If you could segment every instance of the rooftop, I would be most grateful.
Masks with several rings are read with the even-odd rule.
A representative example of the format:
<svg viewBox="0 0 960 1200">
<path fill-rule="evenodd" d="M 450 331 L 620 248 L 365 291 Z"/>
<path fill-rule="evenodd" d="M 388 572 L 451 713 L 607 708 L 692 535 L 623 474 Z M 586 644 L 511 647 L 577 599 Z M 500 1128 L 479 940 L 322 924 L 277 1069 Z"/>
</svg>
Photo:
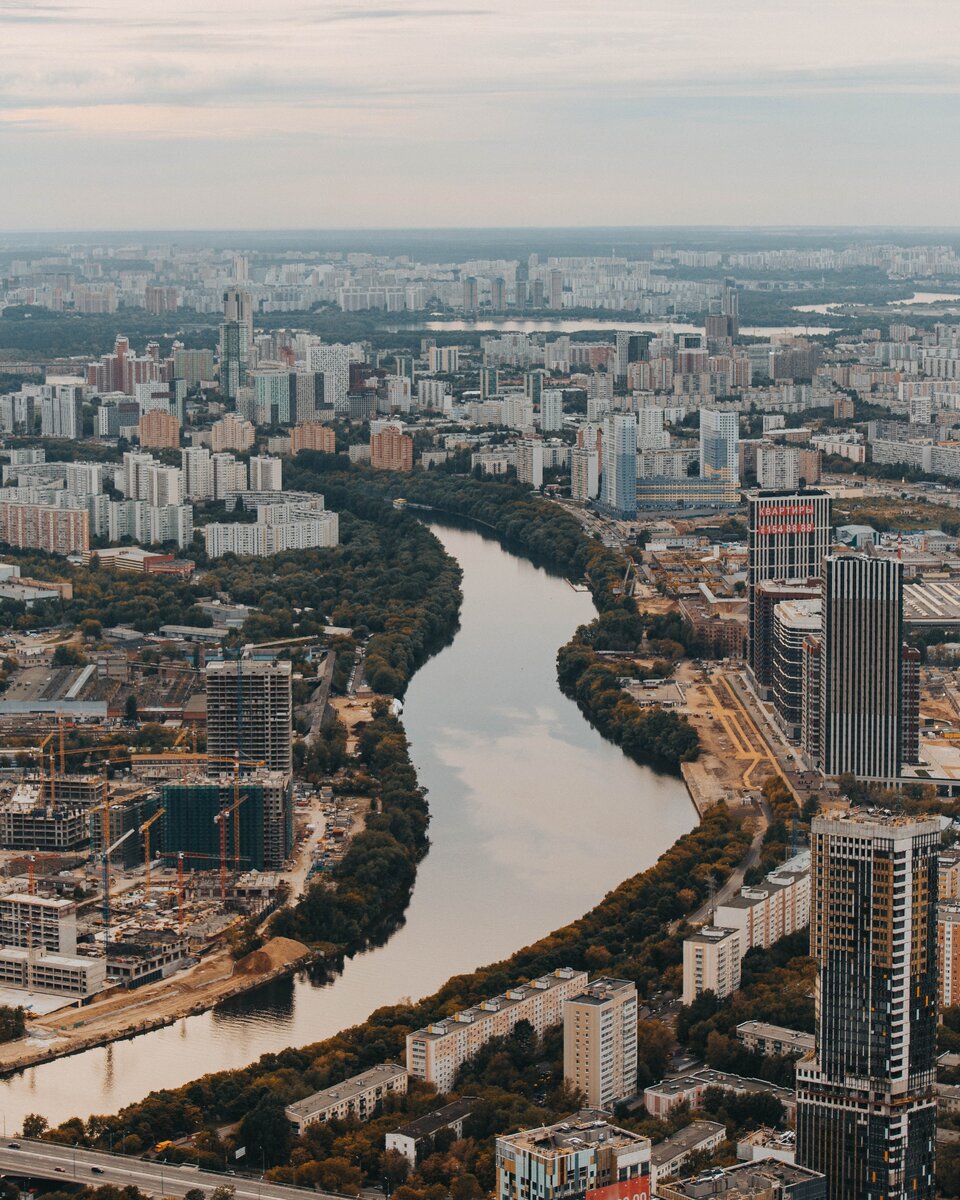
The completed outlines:
<svg viewBox="0 0 960 1200">
<path fill-rule="evenodd" d="M 429 1137 L 469 1114 L 478 1101 L 476 1097 L 464 1097 L 424 1115 L 395 1130 L 395 1133 L 416 1140 Z"/>
<path fill-rule="evenodd" d="M 810 1169 L 774 1159 L 740 1164 L 726 1168 L 720 1168 L 663 1186 L 662 1195 L 668 1197 L 677 1196 L 688 1196 L 700 1200 L 707 1197 L 722 1195 L 732 1200 L 738 1195 L 750 1196 L 756 1193 L 772 1190 L 776 1193 L 801 1185 L 823 1180 L 824 1175 Z"/>
<path fill-rule="evenodd" d="M 407 1074 L 405 1068 L 396 1063 L 386 1062 L 348 1079 L 308 1096 L 287 1106 L 286 1113 L 306 1118 L 316 1112 L 343 1101 L 358 1097 L 371 1088 L 388 1083 Z"/>
<path fill-rule="evenodd" d="M 693 1151 L 704 1141 L 719 1134 L 726 1136 L 726 1127 L 721 1123 L 703 1120 L 697 1120 L 686 1126 L 665 1140 L 653 1146 L 651 1153 L 651 1165 L 659 1167 L 675 1158 L 677 1155 Z"/>
<path fill-rule="evenodd" d="M 631 1148 L 642 1151 L 650 1147 L 650 1139 L 610 1124 L 603 1113 L 598 1110 L 583 1110 L 566 1120 L 554 1125 L 519 1131 L 513 1134 L 504 1135 L 500 1140 L 507 1143 L 512 1147 L 534 1153 L 540 1156 L 561 1155 L 582 1150 L 586 1147 L 603 1145 L 608 1148 Z"/>
</svg>

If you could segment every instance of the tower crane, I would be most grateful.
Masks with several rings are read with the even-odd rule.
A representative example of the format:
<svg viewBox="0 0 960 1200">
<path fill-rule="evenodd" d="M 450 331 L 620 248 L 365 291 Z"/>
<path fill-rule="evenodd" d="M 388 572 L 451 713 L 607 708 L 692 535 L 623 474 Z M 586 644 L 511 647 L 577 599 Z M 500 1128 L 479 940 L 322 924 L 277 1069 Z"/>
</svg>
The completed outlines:
<svg viewBox="0 0 960 1200">
<path fill-rule="evenodd" d="M 140 831 L 143 835 L 145 873 L 144 878 L 144 900 L 149 901 L 151 886 L 151 873 L 150 832 L 151 828 L 165 813 L 165 808 L 161 807 L 140 825 Z"/>
</svg>

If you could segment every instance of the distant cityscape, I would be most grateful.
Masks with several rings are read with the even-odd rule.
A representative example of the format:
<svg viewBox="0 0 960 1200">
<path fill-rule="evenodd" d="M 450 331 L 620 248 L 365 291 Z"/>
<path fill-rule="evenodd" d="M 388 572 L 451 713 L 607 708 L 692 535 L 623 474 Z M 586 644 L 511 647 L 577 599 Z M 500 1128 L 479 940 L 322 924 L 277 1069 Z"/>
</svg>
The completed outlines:
<svg viewBox="0 0 960 1200">
<path fill-rule="evenodd" d="M 429 806 L 402 726 L 408 679 L 457 634 L 461 578 L 423 522 L 439 514 L 473 524 L 592 595 L 597 613 L 558 653 L 558 684 L 596 730 L 636 762 L 683 782 L 712 857 L 667 881 L 639 847 L 637 880 L 607 882 L 618 908 L 571 950 L 563 928 L 532 949 L 379 1017 L 367 1051 L 280 1064 L 245 1111 L 197 1125 L 137 1135 L 137 1162 L 195 1162 L 202 1194 L 227 1169 L 302 1191 L 414 1200 L 737 1200 L 930 1200 L 960 1181 L 960 552 L 960 259 L 952 243 L 715 248 L 657 243 L 645 255 L 481 257 L 443 263 L 365 251 L 210 247 L 131 240 L 0 247 L 0 1028 L 0 1069 L 7 1073 L 185 1018 L 311 965 L 335 975 L 345 959 L 388 941 L 402 924 L 428 838 Z M 26 1148 L 34 1176 L 56 1182 L 59 1135 L 41 1113 L 0 1144 L 0 1168 L 11 1175 Z M 117 1169 L 113 1150 L 88 1121 L 79 1163 L 86 1172 Z"/>
</svg>

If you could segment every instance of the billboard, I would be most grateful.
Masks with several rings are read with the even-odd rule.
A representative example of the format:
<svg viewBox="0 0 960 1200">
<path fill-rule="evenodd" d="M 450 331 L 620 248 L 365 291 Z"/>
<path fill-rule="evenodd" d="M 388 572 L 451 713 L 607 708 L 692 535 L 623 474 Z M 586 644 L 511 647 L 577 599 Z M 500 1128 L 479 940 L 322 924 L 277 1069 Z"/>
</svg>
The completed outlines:
<svg viewBox="0 0 960 1200">
<path fill-rule="evenodd" d="M 650 1200 L 650 1175 L 644 1175 L 635 1178 L 615 1183 L 601 1188 L 591 1189 L 586 1192 L 585 1200 Z"/>
</svg>

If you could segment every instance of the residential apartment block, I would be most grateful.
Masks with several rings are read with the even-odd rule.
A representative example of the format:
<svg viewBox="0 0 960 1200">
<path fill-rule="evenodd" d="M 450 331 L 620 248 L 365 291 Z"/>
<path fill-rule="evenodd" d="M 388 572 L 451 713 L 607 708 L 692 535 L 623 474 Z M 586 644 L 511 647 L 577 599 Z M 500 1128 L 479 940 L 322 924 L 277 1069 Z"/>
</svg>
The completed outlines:
<svg viewBox="0 0 960 1200">
<path fill-rule="evenodd" d="M 741 930 L 730 927 L 708 926 L 686 938 L 683 944 L 683 980 L 682 1003 L 688 1005 L 704 992 L 712 992 L 720 999 L 733 993 L 740 985 L 740 966 L 743 955 Z"/>
<path fill-rule="evenodd" d="M 362 1121 L 370 1119 L 380 1111 L 384 1099 L 389 1095 L 406 1095 L 409 1075 L 400 1064 L 386 1062 L 289 1105 L 285 1109 L 285 1115 L 300 1135 L 310 1124 L 354 1117 Z"/>
<path fill-rule="evenodd" d="M 406 1062 L 409 1075 L 433 1084 L 441 1094 L 452 1088 L 459 1068 L 493 1038 L 509 1034 L 520 1020 L 528 1021 L 538 1035 L 548 1028 L 562 1023 L 564 1002 L 584 991 L 588 981 L 587 973 L 566 967 L 511 989 L 501 995 L 437 1021 L 406 1036 Z"/>
<path fill-rule="evenodd" d="M 616 1103 L 635 1094 L 637 1082 L 637 990 L 631 981 L 603 977 L 592 981 L 584 991 L 564 1003 L 563 1010 L 564 1044 L 564 1078 L 569 1085 L 581 1093 L 590 1108 L 611 1109 Z"/>
</svg>

